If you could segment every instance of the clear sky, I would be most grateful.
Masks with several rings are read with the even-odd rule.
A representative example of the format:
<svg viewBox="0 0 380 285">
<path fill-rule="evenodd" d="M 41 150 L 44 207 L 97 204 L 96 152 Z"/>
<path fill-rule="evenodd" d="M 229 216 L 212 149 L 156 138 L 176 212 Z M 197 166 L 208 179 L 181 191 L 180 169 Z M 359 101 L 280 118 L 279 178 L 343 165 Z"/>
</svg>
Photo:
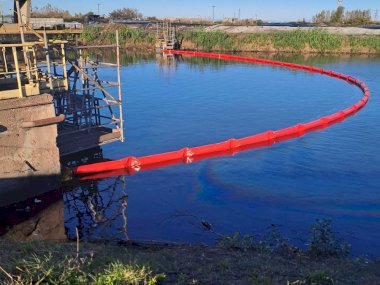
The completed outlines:
<svg viewBox="0 0 380 285">
<path fill-rule="evenodd" d="M 136 8 L 146 16 L 169 17 L 181 17 L 194 18 L 198 17 L 207 18 L 211 18 L 212 14 L 212 10 L 211 6 L 215 5 L 215 19 L 221 19 L 224 17 L 238 17 L 239 7 L 241 18 L 257 18 L 269 21 L 292 21 L 305 19 L 310 20 L 318 12 L 324 9 L 332 10 L 338 6 L 338 0 L 188 0 L 100 0 L 62 0 L 58 1 L 48 0 L 32 0 L 32 7 L 40 7 L 50 3 L 54 6 L 74 13 L 79 12 L 86 13 L 90 11 L 97 13 L 99 4 L 100 15 L 107 14 L 114 9 L 125 7 Z M 360 9 L 371 9 L 373 17 L 375 15 L 375 11 L 378 10 L 378 18 L 380 21 L 380 0 L 343 0 L 343 5 L 347 10 Z M 13 0 L 0 0 L 5 15 L 12 6 Z"/>
</svg>

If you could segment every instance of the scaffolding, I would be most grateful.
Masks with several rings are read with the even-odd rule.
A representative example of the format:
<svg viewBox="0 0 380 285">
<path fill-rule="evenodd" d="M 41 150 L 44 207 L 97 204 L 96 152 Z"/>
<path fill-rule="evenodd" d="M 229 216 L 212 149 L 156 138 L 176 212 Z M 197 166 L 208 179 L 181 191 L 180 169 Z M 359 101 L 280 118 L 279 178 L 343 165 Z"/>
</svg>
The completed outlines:
<svg viewBox="0 0 380 285">
<path fill-rule="evenodd" d="M 176 50 L 180 49 L 180 45 L 181 45 L 178 39 L 177 38 L 177 32 L 175 26 L 174 26 L 169 22 L 164 22 L 160 23 L 157 23 L 156 38 L 156 52 L 162 52 L 162 50 Z"/>
<path fill-rule="evenodd" d="M 63 55 L 61 64 L 64 66 L 68 64 L 68 68 L 63 68 L 64 74 L 62 75 L 68 79 L 65 88 L 54 91 L 55 105 L 57 114 L 64 114 L 66 117 L 65 121 L 59 125 L 59 133 L 58 144 L 61 150 L 64 154 L 68 154 L 72 153 L 71 149 L 80 149 L 84 150 L 95 146 L 114 141 L 124 141 L 123 128 L 122 96 L 120 78 L 120 54 L 118 40 L 118 34 L 116 31 L 116 45 L 98 46 L 73 46 L 67 49 Z M 98 49 L 115 49 L 117 59 L 115 64 L 111 63 L 106 63 L 96 60 L 92 60 L 89 56 L 89 50 Z M 117 81 L 113 82 L 101 79 L 100 69 L 110 68 L 116 71 L 116 75 Z M 69 143 L 73 134 L 76 134 L 78 141 Z"/>
<path fill-rule="evenodd" d="M 70 46 L 67 41 L 48 40 L 46 33 L 42 34 L 34 32 L 39 41 L 25 43 L 24 34 L 25 25 L 19 11 L 19 2 L 15 1 L 18 14 L 18 22 L 20 30 L 21 43 L 15 44 L 0 44 L 0 99 L 19 98 L 47 93 L 53 95 L 57 117 L 65 119 L 58 126 L 58 137 L 57 142 L 61 156 L 92 148 L 107 143 L 115 141 L 124 141 L 123 126 L 122 97 L 120 78 L 120 53 L 118 32 L 116 31 L 116 41 L 114 45 L 92 46 Z M 89 57 L 89 50 L 112 49 L 116 54 L 116 63 L 112 64 L 94 60 Z M 116 81 L 112 82 L 101 79 L 100 69 L 111 68 L 115 73 Z"/>
</svg>

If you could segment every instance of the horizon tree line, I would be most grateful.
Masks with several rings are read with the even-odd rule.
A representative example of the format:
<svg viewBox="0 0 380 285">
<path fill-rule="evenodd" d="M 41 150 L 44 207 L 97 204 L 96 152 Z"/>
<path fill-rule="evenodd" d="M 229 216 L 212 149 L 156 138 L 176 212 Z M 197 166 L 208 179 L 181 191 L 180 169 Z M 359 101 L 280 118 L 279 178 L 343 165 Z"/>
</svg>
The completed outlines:
<svg viewBox="0 0 380 285">
<path fill-rule="evenodd" d="M 350 11 L 345 11 L 345 8 L 343 6 L 339 6 L 336 10 L 323 10 L 315 15 L 313 18 L 313 22 L 319 24 L 358 24 L 368 24 L 374 21 L 372 20 L 371 9 L 363 10 L 358 9 Z"/>
</svg>

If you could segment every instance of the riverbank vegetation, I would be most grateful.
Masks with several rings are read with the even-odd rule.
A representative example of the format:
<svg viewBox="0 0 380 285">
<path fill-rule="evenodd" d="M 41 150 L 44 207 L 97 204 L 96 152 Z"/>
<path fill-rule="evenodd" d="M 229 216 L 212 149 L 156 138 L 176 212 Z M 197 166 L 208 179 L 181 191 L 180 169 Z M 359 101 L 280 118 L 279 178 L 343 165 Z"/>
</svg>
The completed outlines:
<svg viewBox="0 0 380 285">
<path fill-rule="evenodd" d="M 173 245 L 120 245 L 83 243 L 78 256 L 75 243 L 64 243 L 30 242 L 18 243 L 0 240 L 0 245 L 3 250 L 0 255 L 0 284 L 150 284 L 266 284 L 374 284 L 380 279 L 380 274 L 378 270 L 380 263 L 376 261 L 369 261 L 364 258 L 350 259 L 334 256 L 315 256 L 293 249 L 278 248 L 272 252 L 263 247 L 255 250 L 245 246 L 235 237 L 231 238 L 236 243 L 227 243 L 225 247 L 216 247 Z"/>
<path fill-rule="evenodd" d="M 136 29 L 130 28 L 126 26 L 106 25 L 108 26 L 91 26 L 87 27 L 81 35 L 81 40 L 86 44 L 114 44 L 116 39 L 116 30 L 120 31 L 119 32 L 119 42 L 121 46 L 125 48 L 130 50 L 149 51 L 153 51 L 154 49 L 156 38 L 155 33 L 145 31 L 141 29 Z"/>
<path fill-rule="evenodd" d="M 269 284 L 371 284 L 375 284 L 380 278 L 380 261 L 360 257 L 353 259 L 349 257 L 349 246 L 337 238 L 333 231 L 329 220 L 318 220 L 311 228 L 308 248 L 304 250 L 291 246 L 288 240 L 280 233 L 274 230 L 265 235 L 261 241 L 255 241 L 253 236 L 236 233 L 230 236 L 221 236 L 218 245 L 213 247 L 182 245 L 137 243 L 130 242 L 115 244 L 65 242 L 61 243 L 43 242 L 39 241 L 19 242 L 0 240 L 0 284 L 150 284 Z"/>
<path fill-rule="evenodd" d="M 353 53 L 380 54 L 380 36 L 376 35 L 348 35 L 334 34 L 322 29 L 296 29 L 292 31 L 265 33 L 243 34 L 229 34 L 223 31 L 206 31 L 203 29 L 192 29 L 183 31 L 178 34 L 183 49 L 194 50 L 228 52 L 250 51 L 267 52 L 317 53 L 325 53 L 348 54 Z M 120 43 L 123 47 L 131 50 L 150 51 L 154 51 L 156 36 L 155 32 L 151 32 L 124 26 L 109 25 L 104 27 L 96 26 L 88 27 L 82 35 L 81 40 L 88 44 L 101 43 L 107 44 L 115 41 L 115 29 L 119 30 Z"/>
<path fill-rule="evenodd" d="M 279 52 L 316 53 L 380 53 L 380 36 L 352 35 L 345 35 L 333 34 L 321 29 L 309 29 L 305 30 L 297 29 L 295 31 L 249 34 L 230 34 L 220 31 L 208 32 L 201 30 L 191 30 L 183 32 L 183 48 L 194 49 L 208 51 L 256 51 Z"/>
</svg>

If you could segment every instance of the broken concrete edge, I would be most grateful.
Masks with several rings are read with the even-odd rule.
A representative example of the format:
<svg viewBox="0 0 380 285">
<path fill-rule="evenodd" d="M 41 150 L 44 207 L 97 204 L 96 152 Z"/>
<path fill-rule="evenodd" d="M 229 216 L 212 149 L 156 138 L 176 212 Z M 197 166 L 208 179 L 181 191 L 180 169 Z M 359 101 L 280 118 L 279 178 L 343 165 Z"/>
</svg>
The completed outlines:
<svg viewBox="0 0 380 285">
<path fill-rule="evenodd" d="M 53 96 L 49 94 L 45 93 L 47 94 L 42 94 L 34 96 L 18 98 L 6 99 L 0 101 L 0 111 L 23 108 L 31 107 L 49 104 L 53 104 Z M 26 100 L 24 99 L 29 98 L 33 100 Z"/>
</svg>

